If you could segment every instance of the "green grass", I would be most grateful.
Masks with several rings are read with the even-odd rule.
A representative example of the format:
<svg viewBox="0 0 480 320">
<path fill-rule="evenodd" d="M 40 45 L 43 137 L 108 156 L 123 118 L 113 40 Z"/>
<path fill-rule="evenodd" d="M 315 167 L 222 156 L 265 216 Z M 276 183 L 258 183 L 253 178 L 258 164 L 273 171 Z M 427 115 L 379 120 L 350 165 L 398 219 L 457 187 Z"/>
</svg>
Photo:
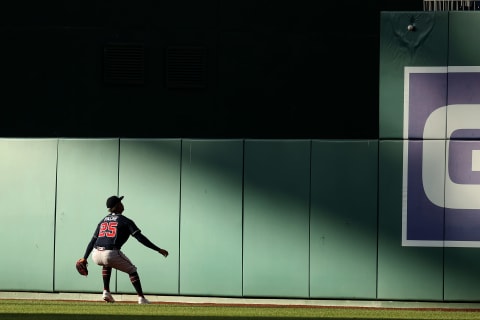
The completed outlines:
<svg viewBox="0 0 480 320">
<path fill-rule="evenodd" d="M 408 319 L 463 320 L 480 319 L 480 311 L 476 310 L 435 309 L 429 310 L 368 308 L 350 307 L 320 307 L 264 306 L 197 305 L 193 304 L 154 303 L 149 305 L 140 305 L 128 302 L 121 302 L 110 304 L 95 302 L 35 300 L 0 300 L 0 320 L 16 319 L 29 320 L 126 320 L 137 319 L 144 320 L 167 319 L 178 320 L 182 319 L 193 320 L 219 319 L 234 320 L 288 320 L 311 319 L 395 319 L 399 320 Z"/>
</svg>

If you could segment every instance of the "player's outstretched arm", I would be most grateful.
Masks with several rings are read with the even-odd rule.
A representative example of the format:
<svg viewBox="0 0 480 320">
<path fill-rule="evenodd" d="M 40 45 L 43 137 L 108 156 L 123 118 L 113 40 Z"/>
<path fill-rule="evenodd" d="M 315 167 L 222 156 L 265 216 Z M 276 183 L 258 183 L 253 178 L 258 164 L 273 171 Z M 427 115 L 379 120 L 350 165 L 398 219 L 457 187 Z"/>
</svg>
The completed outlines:
<svg viewBox="0 0 480 320">
<path fill-rule="evenodd" d="M 138 240 L 138 241 L 147 247 L 152 249 L 158 252 L 164 256 L 165 257 L 167 257 L 169 252 L 159 247 L 154 244 L 145 236 L 139 231 L 132 235 Z"/>
</svg>

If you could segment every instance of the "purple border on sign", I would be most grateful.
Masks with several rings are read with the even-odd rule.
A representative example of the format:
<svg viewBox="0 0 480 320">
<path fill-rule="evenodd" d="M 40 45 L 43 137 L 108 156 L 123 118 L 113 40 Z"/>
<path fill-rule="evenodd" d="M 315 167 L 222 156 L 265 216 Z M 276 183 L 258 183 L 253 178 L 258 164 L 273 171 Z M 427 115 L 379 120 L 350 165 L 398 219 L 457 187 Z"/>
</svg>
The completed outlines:
<svg viewBox="0 0 480 320">
<path fill-rule="evenodd" d="M 452 107 L 456 104 L 480 104 L 480 72 L 454 72 L 446 73 L 413 72 L 409 74 L 408 153 L 408 168 L 406 241 L 480 241 L 480 209 L 460 209 L 439 207 L 431 202 L 427 197 L 423 188 L 422 175 L 423 142 L 429 142 L 423 139 L 423 130 L 428 117 L 434 110 L 446 106 Z M 450 149 L 448 171 L 453 181 L 460 184 L 480 184 L 480 173 L 471 171 L 471 151 L 480 147 L 480 135 L 480 130 L 457 130 L 448 141 Z M 444 135 L 437 139 L 443 139 Z"/>
</svg>

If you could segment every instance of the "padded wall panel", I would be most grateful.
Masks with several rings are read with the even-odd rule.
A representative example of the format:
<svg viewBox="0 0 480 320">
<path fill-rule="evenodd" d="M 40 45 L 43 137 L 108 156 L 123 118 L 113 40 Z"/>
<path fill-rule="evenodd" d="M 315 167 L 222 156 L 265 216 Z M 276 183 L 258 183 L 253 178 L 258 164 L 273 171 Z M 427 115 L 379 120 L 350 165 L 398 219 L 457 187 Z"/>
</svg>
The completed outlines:
<svg viewBox="0 0 480 320">
<path fill-rule="evenodd" d="M 242 186 L 243 164 L 243 140 L 194 140 L 184 139 L 182 145 L 181 213 L 180 262 L 180 294 L 185 295 L 236 296 L 242 296 Z"/>
<path fill-rule="evenodd" d="M 310 244 L 310 298 L 335 298 L 376 299 L 377 235 L 377 193 L 378 141 L 313 141 L 312 146 Z"/>
<path fill-rule="evenodd" d="M 476 248 L 445 248 L 444 279 L 444 299 L 450 301 L 467 301 L 478 302 L 480 299 L 480 289 L 478 285 L 480 281 L 480 274 L 478 270 L 480 269 L 480 251 Z"/>
<path fill-rule="evenodd" d="M 477 130 L 464 131 L 474 136 L 475 140 L 471 139 L 463 141 L 451 141 L 448 155 L 450 175 L 452 182 L 447 185 L 446 198 L 454 198 L 465 208 L 454 213 L 452 209 L 446 209 L 447 237 L 459 239 L 459 236 L 471 244 L 472 248 L 445 248 L 445 272 L 444 283 L 446 300 L 461 301 L 478 301 L 480 297 L 480 289 L 477 285 L 480 281 L 480 275 L 478 271 L 480 267 L 479 237 L 478 212 L 478 192 L 469 189 L 476 189 L 479 184 L 478 162 L 475 153 L 479 149 L 478 132 L 478 116 L 471 115 L 457 124 Z M 480 18 L 477 12 L 450 12 L 449 37 L 449 66 L 464 66 L 463 70 L 476 71 L 467 73 L 453 75 L 460 81 L 458 86 L 449 85 L 449 96 L 451 104 L 462 103 L 477 107 L 480 103 L 480 97 L 478 93 L 480 57 L 480 45 L 478 41 L 471 41 L 472 37 L 477 38 L 480 25 Z"/>
<path fill-rule="evenodd" d="M 449 53 L 448 48 L 448 12 L 428 12 L 381 12 L 380 21 L 380 64 L 379 83 L 380 87 L 379 96 L 379 138 L 384 139 L 398 139 L 403 137 L 404 101 L 404 66 L 427 66 L 446 67 Z M 415 31 L 407 31 L 407 25 L 415 23 Z"/>
<path fill-rule="evenodd" d="M 243 290 L 244 296 L 297 297 L 307 298 L 309 293 L 309 220 L 310 170 L 310 141 L 294 140 L 245 140 L 244 205 L 244 254 L 243 269 L 244 275 Z"/>
<path fill-rule="evenodd" d="M 476 39 L 478 35 L 478 31 L 480 27 L 480 20 L 478 12 L 460 11 L 461 12 L 450 11 L 448 16 L 449 16 L 448 59 L 448 66 L 480 66 L 480 58 L 479 54 L 480 50 L 480 43 L 477 41 L 472 41 L 472 39 Z"/>
<path fill-rule="evenodd" d="M 379 198 L 378 249 L 378 299 L 407 300 L 443 300 L 443 247 L 408 247 L 402 246 L 402 224 L 406 222 L 402 216 L 402 167 L 403 141 L 382 140 L 379 146 Z M 429 232 L 429 225 L 421 227 L 424 233 Z"/>
<path fill-rule="evenodd" d="M 125 208 L 124 215 L 134 220 L 144 235 L 156 245 L 169 251 L 169 255 L 166 259 L 158 253 L 144 246 L 133 237 L 129 239 L 122 249 L 137 267 L 144 292 L 155 294 L 178 294 L 179 262 L 179 235 L 180 171 L 180 151 L 181 141 L 177 139 L 147 139 L 120 139 L 119 194 L 125 196 L 123 201 Z M 118 277 L 118 291 L 134 293 L 135 291 L 127 275 L 119 272 Z"/>
<path fill-rule="evenodd" d="M 91 274 L 86 278 L 79 275 L 76 270 L 74 264 L 78 258 L 83 257 L 86 247 L 92 236 L 98 223 L 108 212 L 106 206 L 106 200 L 109 196 L 117 194 L 118 186 L 118 139 L 60 139 L 58 147 L 57 194 L 55 261 L 55 290 L 60 291 L 89 292 L 102 292 L 103 286 L 101 272 L 101 267 L 94 264 L 90 255 L 88 259 Z M 111 290 L 115 292 L 116 286 L 115 271 L 112 275 Z"/>
<path fill-rule="evenodd" d="M 2 222 L 2 232 L 0 232 L 0 254 L 1 258 L 0 277 L 1 290 L 22 291 L 53 291 L 54 232 L 55 214 L 55 177 L 57 149 L 57 139 L 0 139 L 0 152 L 1 156 L 0 167 L 0 218 Z"/>
</svg>

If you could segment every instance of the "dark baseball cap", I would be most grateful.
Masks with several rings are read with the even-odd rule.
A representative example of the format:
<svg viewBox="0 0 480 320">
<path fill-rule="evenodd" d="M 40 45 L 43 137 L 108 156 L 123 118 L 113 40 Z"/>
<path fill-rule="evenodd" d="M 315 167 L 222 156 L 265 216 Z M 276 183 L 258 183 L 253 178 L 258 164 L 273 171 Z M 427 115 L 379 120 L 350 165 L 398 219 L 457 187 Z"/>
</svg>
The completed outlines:
<svg viewBox="0 0 480 320">
<path fill-rule="evenodd" d="M 106 207 L 110 209 L 111 208 L 112 208 L 117 204 L 123 200 L 124 196 L 119 197 L 117 196 L 112 196 L 108 198 L 106 202 Z"/>
</svg>

